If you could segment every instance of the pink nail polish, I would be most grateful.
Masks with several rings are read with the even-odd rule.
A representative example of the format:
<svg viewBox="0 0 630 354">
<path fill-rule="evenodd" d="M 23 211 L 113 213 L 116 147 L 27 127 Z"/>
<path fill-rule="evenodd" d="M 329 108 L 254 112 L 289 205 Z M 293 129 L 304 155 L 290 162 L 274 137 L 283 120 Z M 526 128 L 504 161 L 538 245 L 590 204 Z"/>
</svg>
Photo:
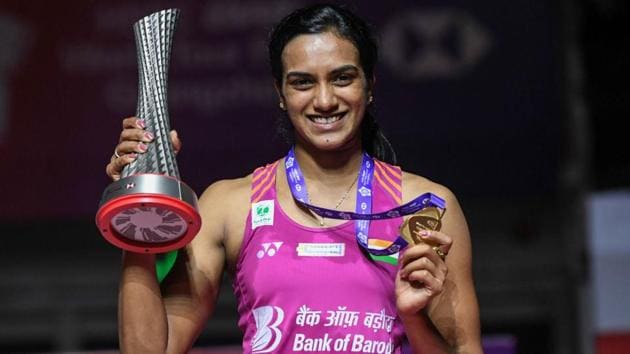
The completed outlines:
<svg viewBox="0 0 630 354">
<path fill-rule="evenodd" d="M 148 146 L 146 144 L 142 143 L 141 142 L 138 146 L 139 150 L 143 152 L 145 152 L 147 150 Z"/>
<path fill-rule="evenodd" d="M 130 158 L 135 159 L 137 156 L 137 154 L 135 153 L 130 153 L 129 156 Z"/>
<path fill-rule="evenodd" d="M 152 133 L 148 132 L 146 132 L 145 134 L 144 132 L 144 137 L 149 140 L 153 140 L 154 136 Z"/>
<path fill-rule="evenodd" d="M 140 128 L 144 129 L 146 126 L 144 119 L 139 119 L 137 120 L 137 124 Z"/>
<path fill-rule="evenodd" d="M 428 237 L 430 235 L 430 231 L 428 230 L 422 230 L 419 232 L 422 237 Z"/>
</svg>

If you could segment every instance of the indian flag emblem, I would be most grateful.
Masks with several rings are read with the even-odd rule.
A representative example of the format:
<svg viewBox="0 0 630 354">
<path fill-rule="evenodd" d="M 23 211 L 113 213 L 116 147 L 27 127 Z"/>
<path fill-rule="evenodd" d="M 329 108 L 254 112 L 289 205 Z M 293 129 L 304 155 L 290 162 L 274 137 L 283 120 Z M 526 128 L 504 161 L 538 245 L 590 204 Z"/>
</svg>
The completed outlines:
<svg viewBox="0 0 630 354">
<path fill-rule="evenodd" d="M 376 261 L 383 262 L 393 265 L 397 265 L 398 260 L 399 256 L 399 252 L 389 255 L 379 255 L 381 256 L 370 254 L 371 258 Z M 387 240 L 383 240 L 371 238 L 368 241 L 368 247 L 371 249 L 375 249 L 379 250 L 387 248 L 392 242 Z"/>
</svg>

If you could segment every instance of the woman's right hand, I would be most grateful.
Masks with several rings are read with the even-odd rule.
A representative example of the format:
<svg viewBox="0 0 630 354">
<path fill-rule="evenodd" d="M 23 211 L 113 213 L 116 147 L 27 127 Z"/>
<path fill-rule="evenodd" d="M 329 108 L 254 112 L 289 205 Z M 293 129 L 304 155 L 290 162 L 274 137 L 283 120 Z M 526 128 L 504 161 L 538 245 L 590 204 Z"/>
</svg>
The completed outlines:
<svg viewBox="0 0 630 354">
<path fill-rule="evenodd" d="M 124 119 L 122 123 L 123 129 L 120 135 L 119 142 L 115 149 L 115 153 L 111 158 L 109 163 L 106 167 L 106 174 L 115 181 L 119 180 L 124 166 L 132 162 L 137 158 L 137 154 L 146 152 L 149 144 L 154 138 L 153 132 L 146 131 L 146 125 L 143 119 L 135 117 L 129 117 Z M 170 135 L 174 150 L 177 155 L 182 145 L 175 130 L 171 130 Z"/>
</svg>

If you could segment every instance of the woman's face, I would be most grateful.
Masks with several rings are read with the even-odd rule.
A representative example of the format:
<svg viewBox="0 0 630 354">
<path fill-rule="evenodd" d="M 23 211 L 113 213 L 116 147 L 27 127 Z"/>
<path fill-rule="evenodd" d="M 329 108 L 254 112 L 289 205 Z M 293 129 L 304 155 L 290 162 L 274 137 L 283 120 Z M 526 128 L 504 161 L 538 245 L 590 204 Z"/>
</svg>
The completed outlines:
<svg viewBox="0 0 630 354">
<path fill-rule="evenodd" d="M 351 42 L 330 32 L 300 35 L 291 40 L 285 47 L 282 54 L 283 68 L 283 78 L 282 87 L 278 88 L 280 95 L 292 124 L 295 129 L 297 142 L 309 145 L 322 150 L 333 150 L 360 143 L 360 126 L 366 109 L 369 92 L 367 81 L 360 63 L 358 50 Z"/>
</svg>

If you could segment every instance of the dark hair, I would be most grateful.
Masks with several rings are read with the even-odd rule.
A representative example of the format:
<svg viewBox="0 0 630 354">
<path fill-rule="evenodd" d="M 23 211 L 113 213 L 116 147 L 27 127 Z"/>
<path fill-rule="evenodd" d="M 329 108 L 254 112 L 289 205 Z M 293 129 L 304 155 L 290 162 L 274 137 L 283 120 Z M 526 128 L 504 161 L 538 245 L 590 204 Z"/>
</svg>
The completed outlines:
<svg viewBox="0 0 630 354">
<path fill-rule="evenodd" d="M 285 17 L 273 29 L 270 34 L 268 46 L 270 64 L 273 77 L 278 86 L 282 88 L 283 78 L 283 72 L 282 53 L 286 45 L 296 36 L 304 34 L 317 34 L 331 31 L 343 38 L 352 42 L 359 52 L 359 59 L 366 79 L 371 83 L 374 73 L 374 68 L 378 58 L 378 46 L 370 28 L 366 22 L 349 10 L 341 6 L 330 4 L 320 4 L 299 9 Z M 374 117 L 370 112 L 366 111 L 361 128 L 363 148 L 371 155 L 381 160 L 392 163 L 396 163 L 396 156 L 393 148 L 378 126 Z M 294 139 L 293 127 L 284 115 L 278 122 L 278 131 L 289 143 L 293 143 Z"/>
</svg>

